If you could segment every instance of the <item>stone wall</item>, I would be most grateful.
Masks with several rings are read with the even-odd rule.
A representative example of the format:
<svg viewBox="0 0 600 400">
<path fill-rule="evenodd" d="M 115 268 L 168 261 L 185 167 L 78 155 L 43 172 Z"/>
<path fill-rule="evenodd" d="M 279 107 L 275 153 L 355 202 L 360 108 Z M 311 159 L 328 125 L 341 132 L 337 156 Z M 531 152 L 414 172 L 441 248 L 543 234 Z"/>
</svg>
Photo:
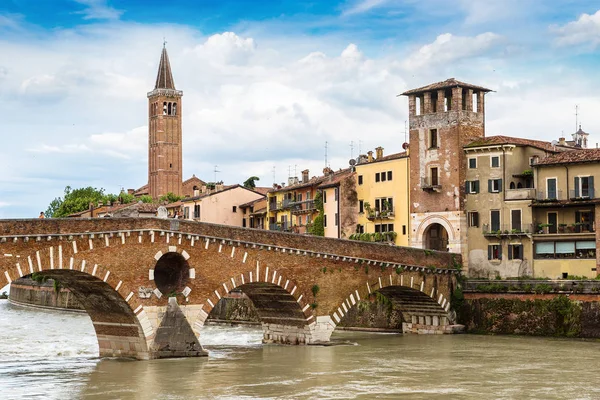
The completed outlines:
<svg viewBox="0 0 600 400">
<path fill-rule="evenodd" d="M 458 322 L 465 325 L 467 332 L 472 333 L 547 336 L 577 337 L 586 338 L 600 338 L 600 299 L 598 295 L 583 294 L 579 295 L 527 294 L 468 294 L 458 312 Z"/>
<path fill-rule="evenodd" d="M 60 309 L 72 311 L 84 311 L 82 307 L 70 290 L 63 288 L 58 292 L 54 289 L 54 281 L 50 279 L 43 283 L 39 283 L 29 278 L 22 278 L 10 284 L 10 291 L 9 298 L 10 302 L 15 304 L 46 308 Z"/>
</svg>

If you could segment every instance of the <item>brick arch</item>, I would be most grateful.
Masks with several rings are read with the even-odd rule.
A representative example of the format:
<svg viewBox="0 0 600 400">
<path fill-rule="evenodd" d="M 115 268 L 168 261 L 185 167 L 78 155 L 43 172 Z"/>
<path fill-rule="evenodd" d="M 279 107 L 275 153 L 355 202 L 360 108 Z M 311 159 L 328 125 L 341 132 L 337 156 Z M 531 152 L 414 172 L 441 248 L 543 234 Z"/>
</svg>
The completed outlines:
<svg viewBox="0 0 600 400">
<path fill-rule="evenodd" d="M 450 301 L 442 293 L 438 293 L 434 287 L 427 291 L 425 284 L 425 280 L 421 277 L 420 281 L 413 276 L 403 273 L 399 274 L 393 273 L 383 276 L 379 276 L 376 282 L 372 283 L 368 280 L 363 287 L 357 288 L 344 298 L 340 306 L 330 314 L 332 321 L 336 326 L 347 313 L 353 307 L 362 299 L 367 299 L 372 293 L 379 292 L 385 295 L 389 295 L 390 291 L 384 289 L 389 288 L 398 288 L 407 289 L 419 297 L 425 297 L 431 300 L 431 304 L 435 304 L 439 305 L 438 314 L 442 312 L 448 312 L 450 307 Z M 412 323 L 414 322 L 405 320 L 404 322 Z M 402 313 L 402 306 L 400 310 Z"/>
<path fill-rule="evenodd" d="M 154 332 L 143 307 L 123 280 L 111 272 L 110 268 L 95 264 L 90 264 L 84 259 L 76 261 L 71 257 L 68 266 L 58 264 L 56 268 L 52 268 L 52 263 L 34 265 L 30 263 L 26 268 L 18 262 L 4 270 L 4 275 L 8 283 L 19 278 L 38 272 L 52 279 L 59 280 L 64 287 L 69 289 L 84 308 L 91 319 L 96 333 L 101 357 L 129 357 L 139 359 L 150 359 L 148 344 L 153 338 Z M 27 259 L 32 260 L 30 255 Z"/>
<path fill-rule="evenodd" d="M 314 317 L 309 305 L 302 294 L 299 286 L 295 280 L 278 273 L 278 271 L 267 266 L 261 266 L 260 261 L 256 261 L 255 269 L 234 276 L 230 276 L 229 279 L 216 288 L 203 304 L 203 311 L 200 315 L 196 324 L 201 327 L 207 319 L 208 315 L 220 300 L 225 295 L 234 289 L 239 289 L 246 293 L 249 287 L 268 284 L 279 288 L 296 301 L 298 307 L 305 319 L 305 325 L 309 325 Z"/>
<path fill-rule="evenodd" d="M 431 215 L 422 220 L 417 229 L 416 236 L 421 241 L 423 241 L 423 237 L 427 229 L 432 225 L 437 223 L 441 225 L 445 228 L 447 232 L 449 237 L 449 241 L 453 241 L 457 240 L 458 235 L 452 225 L 445 217 L 438 215 Z"/>
</svg>

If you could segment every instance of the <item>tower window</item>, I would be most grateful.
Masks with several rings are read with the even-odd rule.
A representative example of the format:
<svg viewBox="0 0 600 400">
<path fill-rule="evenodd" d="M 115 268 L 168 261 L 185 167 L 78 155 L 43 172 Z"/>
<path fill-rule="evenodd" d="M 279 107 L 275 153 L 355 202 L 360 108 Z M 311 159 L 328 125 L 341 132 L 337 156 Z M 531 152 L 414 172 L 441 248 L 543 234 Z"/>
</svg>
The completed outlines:
<svg viewBox="0 0 600 400">
<path fill-rule="evenodd" d="M 172 163 L 171 164 L 170 162 L 169 167 L 172 168 Z"/>
<path fill-rule="evenodd" d="M 173 103 L 173 110 L 172 108 L 173 115 L 177 115 L 177 103 Z"/>
<path fill-rule="evenodd" d="M 437 129 L 430 129 L 429 134 L 429 148 L 432 149 L 438 148 L 437 131 Z"/>
<path fill-rule="evenodd" d="M 163 115 L 167 115 L 167 102 L 164 102 L 163 105 Z"/>
<path fill-rule="evenodd" d="M 168 115 L 172 115 L 172 103 L 169 102 L 168 105 Z"/>
</svg>

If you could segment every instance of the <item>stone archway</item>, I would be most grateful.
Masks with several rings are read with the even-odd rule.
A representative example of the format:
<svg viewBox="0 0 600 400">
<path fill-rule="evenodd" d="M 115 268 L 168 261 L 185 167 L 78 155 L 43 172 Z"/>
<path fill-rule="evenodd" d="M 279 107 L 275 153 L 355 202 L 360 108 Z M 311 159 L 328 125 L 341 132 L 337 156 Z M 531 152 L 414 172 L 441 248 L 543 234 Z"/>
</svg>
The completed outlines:
<svg viewBox="0 0 600 400">
<path fill-rule="evenodd" d="M 443 251 L 448 251 L 449 235 L 445 227 L 438 223 L 433 223 L 424 230 L 423 236 L 423 240 L 424 248 L 432 250 Z"/>
</svg>

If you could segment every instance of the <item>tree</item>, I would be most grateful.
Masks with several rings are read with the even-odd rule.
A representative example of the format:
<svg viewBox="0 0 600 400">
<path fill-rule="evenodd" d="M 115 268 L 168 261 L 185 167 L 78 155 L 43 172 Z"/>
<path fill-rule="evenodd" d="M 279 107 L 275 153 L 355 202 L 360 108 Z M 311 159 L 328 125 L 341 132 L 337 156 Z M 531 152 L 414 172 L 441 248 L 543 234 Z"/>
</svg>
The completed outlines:
<svg viewBox="0 0 600 400">
<path fill-rule="evenodd" d="M 169 192 L 165 195 L 161 196 L 159 200 L 162 202 L 167 201 L 165 202 L 172 203 L 176 202 L 182 199 L 182 197 L 180 196 L 178 196 L 171 192 Z"/>
<path fill-rule="evenodd" d="M 139 199 L 139 201 L 142 201 L 144 203 L 151 203 L 153 202 L 153 198 L 149 195 L 142 195 Z"/>
<path fill-rule="evenodd" d="M 253 176 L 252 176 L 246 180 L 243 184 L 244 187 L 249 189 L 253 189 L 256 187 L 255 182 L 256 181 L 260 180 L 259 177 Z"/>
<path fill-rule="evenodd" d="M 64 198 L 58 197 L 51 202 L 45 214 L 47 217 L 60 218 L 65 217 L 71 214 L 83 211 L 89 209 L 90 202 L 95 205 L 99 202 L 105 199 L 104 189 L 100 189 L 89 187 L 72 190 L 70 186 L 66 186 L 64 193 Z"/>
</svg>

